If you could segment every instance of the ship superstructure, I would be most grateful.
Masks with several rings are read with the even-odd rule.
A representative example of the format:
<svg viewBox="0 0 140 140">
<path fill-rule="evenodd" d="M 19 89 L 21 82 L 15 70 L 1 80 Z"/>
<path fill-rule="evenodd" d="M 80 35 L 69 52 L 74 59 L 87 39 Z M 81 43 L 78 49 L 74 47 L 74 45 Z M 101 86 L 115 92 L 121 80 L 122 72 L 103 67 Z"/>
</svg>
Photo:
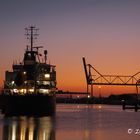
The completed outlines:
<svg viewBox="0 0 140 140">
<path fill-rule="evenodd" d="M 22 62 L 18 64 L 13 64 L 13 70 L 12 72 L 6 71 L 5 75 L 4 90 L 4 94 L 16 94 L 20 95 L 35 94 L 46 94 L 51 95 L 55 94 L 56 86 L 56 75 L 55 66 L 47 63 L 47 50 L 44 50 L 44 55 L 40 54 L 39 49 L 44 48 L 41 46 L 34 46 L 34 41 L 35 37 L 39 34 L 36 33 L 37 29 L 33 26 L 28 27 L 30 28 L 26 28 L 26 34 L 28 38 L 30 41 L 30 45 L 27 46 L 24 55 L 23 62 Z"/>
</svg>

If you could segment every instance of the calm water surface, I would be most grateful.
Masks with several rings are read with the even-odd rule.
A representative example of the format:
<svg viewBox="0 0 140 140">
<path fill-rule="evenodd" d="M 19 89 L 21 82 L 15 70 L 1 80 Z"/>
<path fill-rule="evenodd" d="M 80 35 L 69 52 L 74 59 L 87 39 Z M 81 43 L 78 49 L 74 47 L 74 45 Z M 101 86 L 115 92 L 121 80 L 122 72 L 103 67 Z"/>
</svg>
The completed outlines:
<svg viewBox="0 0 140 140">
<path fill-rule="evenodd" d="M 59 104 L 57 106 L 56 117 L 45 117 L 37 118 L 21 116 L 22 117 L 15 117 L 5 118 L 0 114 L 0 140 L 140 140 L 140 112 L 135 112 L 130 110 L 124 111 L 121 110 L 121 106 L 94 105 L 75 105 Z"/>
</svg>

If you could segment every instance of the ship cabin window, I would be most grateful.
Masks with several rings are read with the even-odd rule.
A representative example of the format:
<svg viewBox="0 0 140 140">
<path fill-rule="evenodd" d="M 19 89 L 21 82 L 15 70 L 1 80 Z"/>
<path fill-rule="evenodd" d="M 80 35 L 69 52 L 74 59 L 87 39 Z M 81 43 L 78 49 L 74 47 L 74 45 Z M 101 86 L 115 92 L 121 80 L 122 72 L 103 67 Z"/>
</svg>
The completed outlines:
<svg viewBox="0 0 140 140">
<path fill-rule="evenodd" d="M 43 81 L 43 85 L 50 85 L 50 82 L 48 81 Z"/>
<path fill-rule="evenodd" d="M 49 89 L 39 89 L 39 93 L 48 94 L 50 92 Z"/>
<path fill-rule="evenodd" d="M 50 72 L 50 68 L 42 68 L 41 71 L 46 73 L 49 72 Z"/>
<path fill-rule="evenodd" d="M 51 81 L 52 88 L 53 87 L 57 86 L 56 85 L 54 81 Z"/>
<path fill-rule="evenodd" d="M 30 60 L 31 57 L 31 54 L 29 53 L 28 52 L 27 56 Z"/>
<path fill-rule="evenodd" d="M 37 81 L 37 84 L 40 85 L 44 85 L 49 86 L 50 85 L 50 81 Z"/>
<path fill-rule="evenodd" d="M 48 79 L 50 78 L 50 74 L 46 73 L 48 74 L 44 74 L 44 76 L 47 80 Z"/>
<path fill-rule="evenodd" d="M 35 56 L 35 52 L 34 52 L 29 51 L 25 53 L 24 60 L 34 60 L 34 62 L 36 57 Z"/>
</svg>

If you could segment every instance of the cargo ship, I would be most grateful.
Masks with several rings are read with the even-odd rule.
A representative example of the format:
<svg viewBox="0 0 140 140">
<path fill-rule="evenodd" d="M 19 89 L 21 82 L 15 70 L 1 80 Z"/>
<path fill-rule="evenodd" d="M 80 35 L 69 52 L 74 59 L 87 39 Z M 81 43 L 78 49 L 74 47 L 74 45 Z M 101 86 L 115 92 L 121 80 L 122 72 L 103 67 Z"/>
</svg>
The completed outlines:
<svg viewBox="0 0 140 140">
<path fill-rule="evenodd" d="M 30 26 L 27 28 L 25 28 L 26 32 L 27 39 L 29 40 L 29 44 L 27 45 L 25 50 L 24 55 L 22 62 L 18 63 L 13 63 L 12 67 L 14 71 L 6 71 L 5 73 L 4 88 L 2 93 L 0 96 L 0 107 L 3 114 L 8 116 L 25 115 L 37 116 L 46 115 L 51 115 L 55 114 L 55 93 L 57 88 L 56 87 L 56 74 L 55 65 L 51 65 L 47 60 L 47 50 L 44 50 L 44 53 L 41 54 L 40 51 L 43 47 L 44 46 L 34 46 L 34 41 L 38 35 L 37 33 L 38 29 L 34 26 Z"/>
</svg>

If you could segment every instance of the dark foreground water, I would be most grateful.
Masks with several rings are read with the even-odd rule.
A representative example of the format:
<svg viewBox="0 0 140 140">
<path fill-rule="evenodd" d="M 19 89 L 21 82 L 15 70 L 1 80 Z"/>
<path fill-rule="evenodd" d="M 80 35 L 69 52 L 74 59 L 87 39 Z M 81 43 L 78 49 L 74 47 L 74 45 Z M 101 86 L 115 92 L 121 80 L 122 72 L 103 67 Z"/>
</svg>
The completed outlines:
<svg viewBox="0 0 140 140">
<path fill-rule="evenodd" d="M 75 105 L 59 104 L 57 106 L 56 117 L 45 117 L 37 118 L 21 116 L 22 117 L 15 117 L 5 118 L 0 114 L 0 140 L 140 140 L 140 112 L 135 112 L 130 110 L 124 111 L 121 110 L 121 106 L 94 105 Z"/>
</svg>

